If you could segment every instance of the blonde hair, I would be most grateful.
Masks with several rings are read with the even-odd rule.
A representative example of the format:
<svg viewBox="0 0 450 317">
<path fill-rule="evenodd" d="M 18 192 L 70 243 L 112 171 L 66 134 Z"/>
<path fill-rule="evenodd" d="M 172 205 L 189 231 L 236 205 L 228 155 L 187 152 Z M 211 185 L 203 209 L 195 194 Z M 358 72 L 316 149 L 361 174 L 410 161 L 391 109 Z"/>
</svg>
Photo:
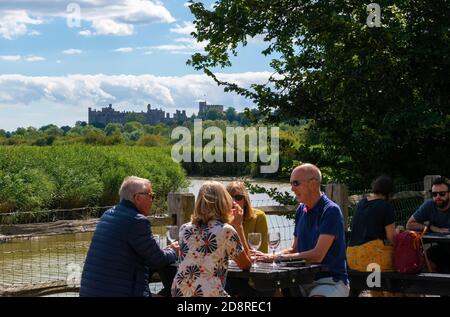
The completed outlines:
<svg viewBox="0 0 450 317">
<path fill-rule="evenodd" d="M 243 193 L 244 198 L 245 202 L 243 210 L 244 210 L 244 217 L 251 219 L 256 217 L 256 215 L 251 205 L 249 195 L 244 183 L 240 181 L 234 181 L 230 183 L 229 183 L 226 188 L 230 196 L 233 192 L 238 191 Z"/>
<path fill-rule="evenodd" d="M 191 218 L 192 223 L 199 226 L 207 223 L 211 220 L 219 220 L 225 223 L 230 223 L 230 211 L 232 207 L 232 199 L 231 197 L 222 184 L 216 181 L 207 181 L 202 186 L 199 191 L 193 214 Z"/>
</svg>

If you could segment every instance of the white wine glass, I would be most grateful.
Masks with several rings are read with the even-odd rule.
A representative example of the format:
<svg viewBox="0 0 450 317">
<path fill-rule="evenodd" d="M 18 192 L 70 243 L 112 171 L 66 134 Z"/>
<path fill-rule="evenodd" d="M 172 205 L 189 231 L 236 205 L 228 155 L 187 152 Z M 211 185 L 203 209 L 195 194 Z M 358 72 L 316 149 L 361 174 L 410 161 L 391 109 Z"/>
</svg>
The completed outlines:
<svg viewBox="0 0 450 317">
<path fill-rule="evenodd" d="M 171 244 L 178 240 L 179 236 L 179 233 L 178 226 L 173 225 L 165 227 L 167 230 L 166 235 L 167 239 L 169 242 L 169 244 Z"/>
<path fill-rule="evenodd" d="M 277 265 L 275 261 L 275 251 L 278 247 L 280 244 L 280 240 L 281 240 L 279 232 L 271 232 L 269 235 L 269 246 L 272 251 L 273 255 L 273 258 L 272 267 L 277 267 Z"/>
<path fill-rule="evenodd" d="M 261 245 L 262 238 L 261 233 L 249 233 L 248 236 L 248 243 L 251 249 L 256 252 L 259 248 Z M 255 268 L 259 267 L 256 262 L 256 257 L 255 255 L 255 259 L 252 264 L 252 267 Z"/>
</svg>

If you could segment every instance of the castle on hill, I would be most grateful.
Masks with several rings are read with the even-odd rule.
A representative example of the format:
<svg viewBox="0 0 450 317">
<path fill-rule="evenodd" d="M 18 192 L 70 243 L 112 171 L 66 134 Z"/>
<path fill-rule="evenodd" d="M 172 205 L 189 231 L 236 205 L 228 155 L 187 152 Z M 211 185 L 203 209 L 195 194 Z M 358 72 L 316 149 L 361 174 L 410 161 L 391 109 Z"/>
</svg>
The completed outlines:
<svg viewBox="0 0 450 317">
<path fill-rule="evenodd" d="M 144 119 L 144 123 L 153 125 L 160 123 L 168 123 L 174 121 L 183 121 L 187 119 L 186 110 L 176 110 L 172 117 L 167 113 L 161 109 L 152 109 L 150 104 L 147 105 L 147 112 L 121 111 L 116 111 L 110 103 L 109 106 L 101 108 L 101 110 L 93 110 L 90 106 L 88 109 L 88 124 L 95 125 L 101 125 L 105 126 L 109 123 L 119 123 L 124 124 L 131 121 L 136 121 L 137 116 Z M 209 105 L 204 101 L 199 101 L 199 114 L 204 113 L 211 109 L 218 111 L 223 112 L 223 105 Z"/>
</svg>

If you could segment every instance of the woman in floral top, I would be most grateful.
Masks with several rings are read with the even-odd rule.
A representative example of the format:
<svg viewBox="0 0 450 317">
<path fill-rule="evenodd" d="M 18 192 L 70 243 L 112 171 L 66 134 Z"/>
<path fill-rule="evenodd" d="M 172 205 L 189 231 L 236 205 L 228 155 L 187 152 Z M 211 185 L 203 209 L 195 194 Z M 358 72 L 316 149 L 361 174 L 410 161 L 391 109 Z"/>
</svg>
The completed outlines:
<svg viewBox="0 0 450 317">
<path fill-rule="evenodd" d="M 248 270 L 251 265 L 250 254 L 242 226 L 243 210 L 236 204 L 221 183 L 213 181 L 208 181 L 200 188 L 191 222 L 181 226 L 179 240 L 180 244 L 179 267 L 172 285 L 172 296 L 177 297 L 183 296 L 188 297 L 202 296 L 207 297 L 218 297 L 229 296 L 224 289 L 229 259 L 233 259 L 241 269 Z"/>
</svg>

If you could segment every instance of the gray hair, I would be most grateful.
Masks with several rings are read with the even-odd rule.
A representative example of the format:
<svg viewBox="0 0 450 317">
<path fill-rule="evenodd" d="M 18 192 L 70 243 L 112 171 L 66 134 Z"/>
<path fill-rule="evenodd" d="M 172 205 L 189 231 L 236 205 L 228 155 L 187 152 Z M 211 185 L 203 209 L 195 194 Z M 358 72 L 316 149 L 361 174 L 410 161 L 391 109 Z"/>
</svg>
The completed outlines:
<svg viewBox="0 0 450 317">
<path fill-rule="evenodd" d="M 126 200 L 132 201 L 133 200 L 133 196 L 137 193 L 145 191 L 145 185 L 149 184 L 151 187 L 151 183 L 148 179 L 142 178 L 135 176 L 128 176 L 123 181 L 119 190 L 119 195 L 121 200 L 125 199 Z"/>
</svg>

